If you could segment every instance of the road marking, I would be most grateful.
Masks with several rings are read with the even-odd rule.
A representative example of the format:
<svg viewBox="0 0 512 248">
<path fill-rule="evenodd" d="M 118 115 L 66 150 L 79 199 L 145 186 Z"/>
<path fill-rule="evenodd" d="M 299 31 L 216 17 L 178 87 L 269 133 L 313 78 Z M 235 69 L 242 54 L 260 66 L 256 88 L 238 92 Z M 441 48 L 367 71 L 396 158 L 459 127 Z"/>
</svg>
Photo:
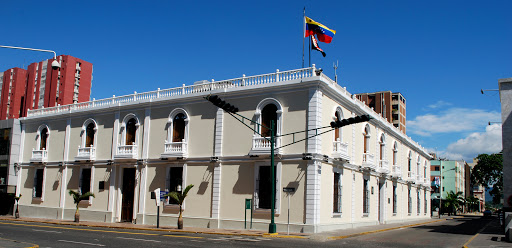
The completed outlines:
<svg viewBox="0 0 512 248">
<path fill-rule="evenodd" d="M 60 242 L 65 242 L 70 243 L 81 244 L 94 246 L 98 246 L 102 247 L 106 245 L 98 244 L 91 243 L 79 242 L 75 241 L 63 240 L 57 240 Z"/>
<path fill-rule="evenodd" d="M 38 229 L 31 229 L 34 231 L 42 232 L 57 233 L 61 233 L 63 232 L 55 231 L 42 230 Z"/>
<path fill-rule="evenodd" d="M 116 237 L 120 239 L 135 240 L 139 241 L 154 242 L 160 242 L 162 241 L 154 240 L 140 239 L 134 238 L 120 237 Z"/>
<path fill-rule="evenodd" d="M 161 235 L 163 236 L 174 237 L 189 238 L 199 239 L 203 239 L 203 237 L 192 236 L 180 235 Z"/>
<path fill-rule="evenodd" d="M 472 237 L 462 246 L 463 248 L 467 248 L 469 244 L 470 243 L 486 228 L 491 222 L 490 220 L 487 224 L 478 231 L 477 230 L 477 234 L 476 234 Z"/>
<path fill-rule="evenodd" d="M 55 226 L 35 225 L 30 224 L 12 223 L 0 222 L 0 224 L 14 225 L 23 226 L 40 227 L 57 229 L 74 230 L 84 231 L 99 232 L 118 233 L 126 234 L 141 235 L 156 236 L 161 234 L 147 233 L 127 232 L 116 231 L 104 230 L 88 229 L 80 228 L 63 227 Z M 107 228 L 109 227 L 104 227 Z"/>
</svg>

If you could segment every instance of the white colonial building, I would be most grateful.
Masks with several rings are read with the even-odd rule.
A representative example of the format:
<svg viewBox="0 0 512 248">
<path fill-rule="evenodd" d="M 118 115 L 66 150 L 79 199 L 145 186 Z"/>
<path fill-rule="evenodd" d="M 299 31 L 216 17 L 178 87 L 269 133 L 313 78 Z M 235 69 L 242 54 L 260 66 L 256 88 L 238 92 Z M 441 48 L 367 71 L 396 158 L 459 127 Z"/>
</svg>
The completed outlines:
<svg viewBox="0 0 512 248">
<path fill-rule="evenodd" d="M 252 199 L 253 228 L 267 230 L 270 219 L 271 186 L 270 173 L 270 145 L 267 140 L 203 98 L 211 93 L 240 108 L 239 114 L 255 121 L 267 124 L 273 119 L 277 125 L 276 154 L 276 216 L 277 232 L 287 229 L 287 209 L 290 208 L 290 232 L 312 232 L 430 218 L 429 155 L 424 149 L 332 80 L 313 67 L 261 75 L 199 84 L 105 99 L 83 103 L 29 111 L 28 117 L 21 119 L 22 136 L 17 193 L 23 195 L 20 201 L 21 216 L 73 220 L 75 208 L 68 189 L 93 192 L 96 197 L 80 203 L 81 220 L 112 222 L 130 221 L 139 224 L 156 224 L 157 208 L 150 194 L 156 189 L 178 191 L 190 184 L 195 185 L 184 203 L 184 226 L 244 229 L 245 199 Z M 369 113 L 373 120 L 343 127 L 337 130 L 328 127 L 331 121 Z M 161 210 L 161 225 L 175 226 L 179 208 L 172 202 L 166 202 Z M 266 137 L 270 131 L 245 121 Z M 284 187 L 297 189 L 290 197 L 290 206 Z M 287 146 L 285 145 L 310 136 L 315 136 L 305 141 Z M 330 130 L 318 136 L 313 135 Z"/>
</svg>

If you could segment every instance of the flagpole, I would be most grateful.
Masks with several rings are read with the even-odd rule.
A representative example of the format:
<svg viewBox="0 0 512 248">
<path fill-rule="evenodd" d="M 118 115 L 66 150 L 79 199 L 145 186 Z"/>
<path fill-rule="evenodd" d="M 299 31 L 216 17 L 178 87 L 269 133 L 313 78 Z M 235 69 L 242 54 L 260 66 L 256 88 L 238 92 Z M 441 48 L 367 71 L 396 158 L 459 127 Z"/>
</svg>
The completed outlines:
<svg viewBox="0 0 512 248">
<path fill-rule="evenodd" d="M 305 11 L 305 7 L 304 5 L 303 14 L 303 23 L 304 21 L 303 26 L 303 46 L 302 63 L 302 68 L 304 68 L 304 55 L 305 39 L 305 32 L 306 28 Z"/>
<path fill-rule="evenodd" d="M 311 67 L 311 38 L 309 38 L 309 57 L 308 55 L 309 59 L 309 67 Z"/>
</svg>

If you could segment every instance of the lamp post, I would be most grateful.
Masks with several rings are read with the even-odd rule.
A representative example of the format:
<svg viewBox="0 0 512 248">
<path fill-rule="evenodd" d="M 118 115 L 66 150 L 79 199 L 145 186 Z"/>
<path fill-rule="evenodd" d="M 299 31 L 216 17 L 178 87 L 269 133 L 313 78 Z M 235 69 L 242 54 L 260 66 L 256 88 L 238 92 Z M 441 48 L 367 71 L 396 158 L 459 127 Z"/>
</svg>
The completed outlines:
<svg viewBox="0 0 512 248">
<path fill-rule="evenodd" d="M 45 52 L 49 52 L 54 54 L 54 60 L 51 65 L 53 69 L 55 69 L 60 68 L 60 64 L 57 60 L 56 56 L 56 52 L 51 50 L 38 49 L 32 48 L 17 47 L 13 46 L 8 46 L 0 45 L 0 48 L 7 48 L 14 49 L 27 50 L 36 51 Z"/>
</svg>

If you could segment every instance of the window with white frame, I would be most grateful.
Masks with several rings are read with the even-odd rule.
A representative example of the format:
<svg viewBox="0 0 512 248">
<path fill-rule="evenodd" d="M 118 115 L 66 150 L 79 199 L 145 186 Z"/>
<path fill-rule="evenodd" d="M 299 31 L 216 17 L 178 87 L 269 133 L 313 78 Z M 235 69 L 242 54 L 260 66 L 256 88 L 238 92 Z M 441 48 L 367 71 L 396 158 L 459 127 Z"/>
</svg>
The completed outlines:
<svg viewBox="0 0 512 248">
<path fill-rule="evenodd" d="M 42 202 L 44 199 L 44 189 L 45 179 L 46 169 L 44 168 L 35 168 L 33 184 L 33 193 L 32 197 L 35 198 L 39 198 Z"/>
<path fill-rule="evenodd" d="M 412 154 L 413 153 L 409 152 L 408 159 L 408 172 L 411 172 L 412 167 L 411 169 L 412 158 Z"/>
<path fill-rule="evenodd" d="M 363 213 L 364 215 L 368 215 L 369 214 L 370 202 L 370 198 L 369 183 L 369 179 L 363 179 Z"/>
<path fill-rule="evenodd" d="M 256 173 L 255 182 L 255 198 L 254 202 L 257 209 L 271 209 L 272 191 L 272 187 L 271 166 L 265 163 L 257 163 L 255 166 L 255 175 Z M 280 179 L 281 163 L 277 163 L 274 167 L 274 173 L 276 181 L 275 184 L 276 185 L 275 192 L 275 209 L 277 212 L 279 208 L 280 190 Z"/>
<path fill-rule="evenodd" d="M 411 189 L 409 185 L 408 190 L 408 214 L 410 215 L 412 212 L 412 202 Z"/>
<path fill-rule="evenodd" d="M 82 145 L 80 145 L 84 148 L 91 147 L 95 147 L 96 136 L 97 126 L 96 122 L 92 119 L 87 119 L 84 123 L 82 127 Z"/>
<path fill-rule="evenodd" d="M 418 188 L 417 193 L 417 213 L 419 216 L 421 207 L 420 200 L 420 192 Z"/>
<path fill-rule="evenodd" d="M 416 169 L 417 173 L 417 177 L 420 178 L 421 176 L 420 164 L 421 164 L 420 160 L 420 156 L 417 156 L 417 167 Z"/>
<path fill-rule="evenodd" d="M 94 175 L 94 166 L 90 166 L 92 167 L 83 167 L 80 169 L 80 173 L 79 190 L 80 194 L 84 194 L 88 192 L 94 193 L 93 189 Z M 92 204 L 92 197 L 89 197 L 89 204 Z"/>
<path fill-rule="evenodd" d="M 397 212 L 397 185 L 395 181 L 393 184 L 393 207 L 392 205 L 393 209 L 393 214 L 396 214 Z"/>
<path fill-rule="evenodd" d="M 366 154 L 370 152 L 370 141 L 371 135 L 370 130 L 370 126 L 367 124 L 364 129 L 363 136 L 364 143 L 363 146 L 363 150 L 364 154 Z"/>
<path fill-rule="evenodd" d="M 133 118 L 131 118 L 126 124 L 125 143 L 125 145 L 135 145 L 136 141 L 136 133 L 137 129 L 136 124 L 136 120 Z"/>
<path fill-rule="evenodd" d="M 398 147 L 396 140 L 394 143 L 393 150 L 393 165 L 397 165 Z"/>
<path fill-rule="evenodd" d="M 188 124 L 189 120 L 188 115 L 186 111 L 182 109 L 175 109 L 169 115 L 167 131 L 167 136 L 166 143 L 174 143 L 187 142 L 188 138 Z"/>
<path fill-rule="evenodd" d="M 49 136 L 50 134 L 48 126 L 44 125 L 41 125 L 38 130 L 37 137 L 37 146 L 39 149 L 40 150 L 48 150 Z"/>
<path fill-rule="evenodd" d="M 386 148 L 386 140 L 385 140 L 386 138 L 384 134 L 382 134 L 380 140 L 380 160 L 386 160 L 385 150 Z"/>
<path fill-rule="evenodd" d="M 124 146 L 130 146 L 137 145 L 138 141 L 137 136 L 138 129 L 140 125 L 139 119 L 133 114 L 129 114 L 124 117 L 121 128 L 121 140 L 120 144 Z"/>
<path fill-rule="evenodd" d="M 168 166 L 167 171 L 166 190 L 169 192 L 177 192 L 181 193 L 184 188 L 184 173 L 186 166 L 184 165 L 173 165 L 169 167 Z M 167 200 L 166 198 L 166 204 L 173 205 L 179 204 L 172 198 L 170 197 L 169 196 Z"/>
<path fill-rule="evenodd" d="M 342 128 L 339 128 L 334 130 L 334 141 L 342 142 L 343 141 L 342 134 Z M 343 118 L 343 113 L 341 109 L 341 108 L 338 107 L 335 112 L 334 121 L 341 121 Z"/>
<path fill-rule="evenodd" d="M 333 213 L 338 214 L 342 213 L 342 175 L 341 170 L 339 170 L 335 168 L 333 175 L 334 176 L 333 181 Z"/>
</svg>

